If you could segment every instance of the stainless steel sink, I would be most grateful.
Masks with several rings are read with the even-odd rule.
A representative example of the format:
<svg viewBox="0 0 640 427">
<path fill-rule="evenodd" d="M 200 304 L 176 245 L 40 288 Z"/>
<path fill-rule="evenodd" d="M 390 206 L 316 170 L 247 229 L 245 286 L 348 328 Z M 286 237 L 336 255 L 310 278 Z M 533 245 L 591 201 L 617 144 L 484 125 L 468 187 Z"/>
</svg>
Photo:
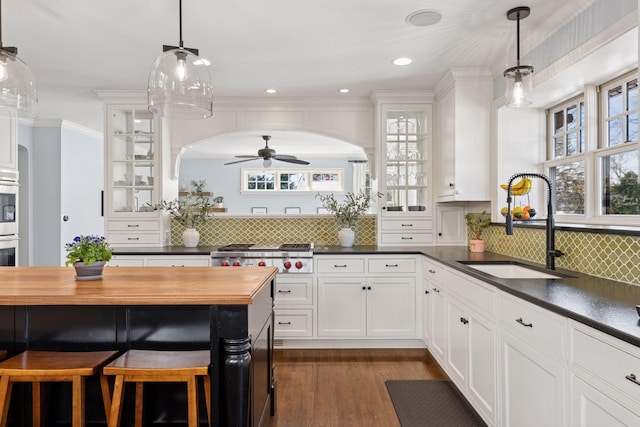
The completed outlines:
<svg viewBox="0 0 640 427">
<path fill-rule="evenodd" d="M 466 266 L 497 278 L 512 279 L 557 279 L 569 276 L 550 270 L 545 270 L 517 262 L 501 261 L 458 261 Z"/>
</svg>

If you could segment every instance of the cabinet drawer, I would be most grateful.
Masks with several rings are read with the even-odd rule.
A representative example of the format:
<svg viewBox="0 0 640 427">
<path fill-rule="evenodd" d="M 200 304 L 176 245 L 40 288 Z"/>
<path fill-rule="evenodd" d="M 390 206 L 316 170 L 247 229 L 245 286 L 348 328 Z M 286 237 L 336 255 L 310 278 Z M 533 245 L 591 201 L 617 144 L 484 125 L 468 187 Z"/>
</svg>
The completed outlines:
<svg viewBox="0 0 640 427">
<path fill-rule="evenodd" d="M 349 256 L 345 256 L 341 258 L 321 258 L 317 259 L 317 271 L 320 273 L 364 273 L 365 269 L 365 262 L 364 258 L 353 258 Z"/>
<path fill-rule="evenodd" d="M 120 244 L 131 244 L 142 245 L 140 244 L 159 245 L 161 242 L 161 237 L 160 233 L 109 233 L 109 243 L 113 246 Z"/>
<path fill-rule="evenodd" d="M 444 267 L 438 263 L 433 262 L 423 259 L 422 262 L 422 274 L 424 279 L 442 284 L 444 281 L 445 274 L 447 273 Z"/>
<path fill-rule="evenodd" d="M 151 258 L 147 260 L 147 266 L 154 267 L 163 266 L 176 267 L 180 267 L 201 266 L 205 267 L 209 266 L 209 257 L 204 258 L 176 257 L 171 258 L 164 256 L 161 258 Z"/>
<path fill-rule="evenodd" d="M 429 244 L 433 242 L 433 237 L 431 233 L 396 233 L 382 232 L 381 235 L 381 242 L 384 244 L 404 244 L 408 245 L 423 244 Z"/>
<path fill-rule="evenodd" d="M 278 277 L 276 280 L 275 304 L 279 306 L 286 305 L 309 305 L 313 304 L 313 295 L 312 278 L 310 277 L 295 278 L 287 277 L 286 279 Z"/>
<path fill-rule="evenodd" d="M 313 335 L 312 322 L 312 309 L 303 309 L 299 310 L 293 309 L 284 309 L 282 310 L 276 310 L 274 320 L 274 333 L 275 337 L 310 337 Z"/>
<path fill-rule="evenodd" d="M 468 301 L 475 310 L 488 316 L 493 319 L 496 314 L 496 296 L 495 291 L 489 288 L 489 285 L 481 285 L 464 276 L 453 273 L 449 271 L 444 271 L 442 275 L 444 278 L 447 290 L 454 292 Z"/>
<path fill-rule="evenodd" d="M 116 267 L 121 266 L 125 267 L 129 266 L 136 267 L 140 267 L 144 266 L 144 257 L 122 257 L 114 255 L 107 265 L 111 267 Z"/>
<path fill-rule="evenodd" d="M 369 273 L 415 273 L 416 270 L 415 259 L 397 258 L 370 258 L 368 261 L 368 269 Z"/>
<path fill-rule="evenodd" d="M 640 386 L 632 381 L 631 375 L 635 375 L 636 381 L 640 382 L 640 349 L 631 346 L 618 340 L 582 326 L 578 329 L 571 327 L 572 340 L 572 364 L 582 367 L 603 381 L 640 402 Z"/>
<path fill-rule="evenodd" d="M 499 314 L 501 323 L 523 340 L 529 343 L 533 346 L 540 344 L 552 351 L 561 356 L 566 356 L 566 339 L 567 319 L 539 307 L 516 298 L 501 294 L 499 301 Z"/>
<path fill-rule="evenodd" d="M 432 230 L 432 220 L 424 220 L 409 219 L 405 220 L 383 220 L 381 224 L 382 230 L 389 231 L 401 231 L 405 232 L 418 231 L 425 231 Z"/>
<path fill-rule="evenodd" d="M 108 231 L 126 231 L 130 232 L 143 231 L 156 231 L 160 230 L 160 221 L 138 221 L 135 220 L 131 221 L 108 221 Z"/>
</svg>

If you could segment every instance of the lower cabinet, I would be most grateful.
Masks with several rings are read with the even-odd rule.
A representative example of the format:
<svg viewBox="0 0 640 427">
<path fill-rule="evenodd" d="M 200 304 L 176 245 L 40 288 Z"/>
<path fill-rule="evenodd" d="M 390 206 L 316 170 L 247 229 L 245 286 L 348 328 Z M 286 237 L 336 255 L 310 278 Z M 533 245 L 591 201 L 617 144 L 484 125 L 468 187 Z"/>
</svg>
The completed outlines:
<svg viewBox="0 0 640 427">
<path fill-rule="evenodd" d="M 637 411 L 637 405 L 631 404 L 625 404 L 623 399 L 615 394 L 606 393 L 583 378 L 589 376 L 573 376 L 571 385 L 572 389 L 572 420 L 571 425 L 577 427 L 609 427 L 624 426 L 631 427 L 640 425 L 640 416 L 638 412 L 634 412 L 629 408 L 635 406 L 635 410 Z M 597 384 L 597 380 L 592 382 Z"/>
<path fill-rule="evenodd" d="M 157 267 L 161 266 L 166 267 L 175 267 L 210 266 L 210 255 L 114 255 L 107 265 L 111 267 L 126 266 L 142 266 Z"/>
<path fill-rule="evenodd" d="M 387 337 L 391 338 L 406 337 L 415 337 L 416 331 L 415 294 L 416 296 L 415 279 L 411 278 L 318 278 L 318 336 L 329 337 Z"/>
<path fill-rule="evenodd" d="M 311 274 L 279 274 L 276 279 L 274 303 L 274 334 L 275 338 L 290 338 L 294 337 L 303 338 L 313 337 L 314 288 L 313 285 L 313 278 Z"/>
</svg>

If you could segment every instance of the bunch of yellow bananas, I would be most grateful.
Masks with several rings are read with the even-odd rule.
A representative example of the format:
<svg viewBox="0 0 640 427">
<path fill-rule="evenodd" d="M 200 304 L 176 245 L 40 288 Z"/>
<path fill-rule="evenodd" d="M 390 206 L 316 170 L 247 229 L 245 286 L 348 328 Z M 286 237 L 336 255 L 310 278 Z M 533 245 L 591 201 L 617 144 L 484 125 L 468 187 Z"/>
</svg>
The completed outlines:
<svg viewBox="0 0 640 427">
<path fill-rule="evenodd" d="M 511 185 L 511 194 L 515 196 L 526 195 L 531 191 L 533 185 L 533 181 L 526 177 L 522 177 L 520 181 L 516 183 Z M 500 184 L 500 187 L 506 191 L 508 188 L 508 184 Z"/>
</svg>

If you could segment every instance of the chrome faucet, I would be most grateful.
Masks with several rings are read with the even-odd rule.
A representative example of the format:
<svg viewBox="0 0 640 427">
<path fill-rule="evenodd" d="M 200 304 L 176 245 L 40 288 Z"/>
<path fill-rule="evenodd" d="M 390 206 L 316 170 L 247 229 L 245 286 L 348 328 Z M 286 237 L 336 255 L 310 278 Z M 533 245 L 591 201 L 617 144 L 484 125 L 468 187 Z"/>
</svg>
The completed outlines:
<svg viewBox="0 0 640 427">
<path fill-rule="evenodd" d="M 554 212 L 552 200 L 552 187 L 551 182 L 547 176 L 537 173 L 519 173 L 510 177 L 507 187 L 507 201 L 506 232 L 507 235 L 513 235 L 513 219 L 511 215 L 511 200 L 512 202 L 511 190 L 512 184 L 515 179 L 524 177 L 529 178 L 539 178 L 546 182 L 548 189 L 546 231 L 546 269 L 555 269 L 555 258 L 564 255 L 564 253 L 555 249 L 555 231 Z"/>
</svg>

